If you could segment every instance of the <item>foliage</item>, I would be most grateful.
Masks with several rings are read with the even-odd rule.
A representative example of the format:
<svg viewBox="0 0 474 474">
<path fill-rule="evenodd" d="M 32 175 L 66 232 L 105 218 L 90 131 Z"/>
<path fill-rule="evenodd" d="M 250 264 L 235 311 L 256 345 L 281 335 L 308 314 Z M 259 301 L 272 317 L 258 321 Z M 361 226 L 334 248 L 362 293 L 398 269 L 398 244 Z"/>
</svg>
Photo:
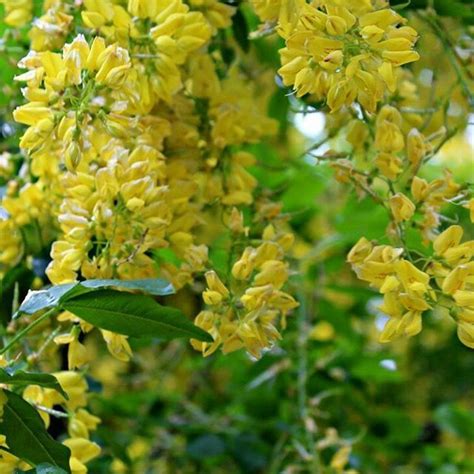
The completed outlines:
<svg viewBox="0 0 474 474">
<path fill-rule="evenodd" d="M 474 473 L 474 408 L 472 401 L 474 330 L 473 152 L 472 137 L 474 17 L 468 1 L 302 0 L 43 0 L 0 0 L 0 325 L 3 339 L 0 351 L 0 471 L 44 474 L 79 473 L 400 473 Z"/>
</svg>

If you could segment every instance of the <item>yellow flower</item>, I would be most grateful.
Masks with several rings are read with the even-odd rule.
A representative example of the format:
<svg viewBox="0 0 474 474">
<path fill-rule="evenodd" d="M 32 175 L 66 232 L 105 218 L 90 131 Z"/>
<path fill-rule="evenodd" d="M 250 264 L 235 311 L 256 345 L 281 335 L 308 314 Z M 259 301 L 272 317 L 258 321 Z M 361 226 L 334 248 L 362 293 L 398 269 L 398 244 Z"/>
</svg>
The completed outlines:
<svg viewBox="0 0 474 474">
<path fill-rule="evenodd" d="M 31 20 L 32 16 L 33 4 L 32 0 L 3 0 L 2 3 L 4 4 L 5 12 L 5 16 L 4 20 L 6 24 L 15 27 L 20 27 L 27 23 Z"/>
<path fill-rule="evenodd" d="M 426 151 L 426 147 L 424 138 L 422 134 L 416 129 L 412 129 L 409 133 L 407 139 L 407 157 L 413 166 L 418 166 L 421 162 L 425 155 Z"/>
<path fill-rule="evenodd" d="M 132 355 L 132 351 L 129 344 L 126 336 L 118 334 L 105 330 L 101 330 L 102 335 L 109 351 L 112 356 L 121 361 L 125 362 L 129 361 Z"/>
<path fill-rule="evenodd" d="M 464 322 L 466 321 L 460 321 L 458 324 L 457 333 L 459 338 L 463 344 L 472 349 L 474 349 L 474 323 Z"/>
<path fill-rule="evenodd" d="M 389 203 L 392 214 L 396 222 L 400 222 L 410 220 L 414 214 L 416 209 L 415 205 L 412 203 L 408 197 L 401 193 L 397 193 L 390 198 Z"/>
<path fill-rule="evenodd" d="M 79 368 L 85 365 L 89 362 L 89 358 L 87 350 L 84 345 L 79 342 L 78 338 L 78 334 L 74 334 L 75 330 L 70 334 L 62 336 L 57 336 L 54 340 L 56 344 L 69 344 L 68 349 L 68 367 L 70 371 L 75 368 Z"/>
<path fill-rule="evenodd" d="M 405 144 L 403 135 L 400 129 L 401 123 L 402 121 L 400 113 L 393 107 L 387 105 L 382 108 L 377 117 L 376 124 L 376 131 L 375 144 L 378 149 L 389 154 L 398 152 L 403 149 Z"/>
<path fill-rule="evenodd" d="M 415 176 L 412 181 L 411 188 L 411 193 L 413 197 L 415 202 L 417 203 L 424 200 L 427 196 L 429 191 L 429 187 L 427 181 L 419 177 Z"/>
<path fill-rule="evenodd" d="M 96 443 L 92 442 L 85 438 L 75 437 L 66 440 L 62 443 L 71 450 L 71 456 L 69 462 L 72 474 L 83 474 L 87 473 L 87 469 L 86 464 L 100 454 L 101 450 L 99 446 Z"/>
<path fill-rule="evenodd" d="M 457 225 L 453 225 L 444 231 L 434 240 L 433 245 L 434 250 L 437 255 L 443 256 L 448 250 L 458 246 L 462 239 L 463 234 L 463 230 L 461 226 Z"/>
<path fill-rule="evenodd" d="M 365 238 L 366 237 L 361 237 L 357 243 L 353 247 L 347 256 L 347 262 L 354 264 L 358 264 L 365 260 L 372 251 L 373 247 L 372 243 Z"/>
<path fill-rule="evenodd" d="M 429 290 L 430 286 L 429 287 L 430 276 L 424 272 L 418 269 L 410 262 L 406 260 L 400 260 L 395 263 L 395 271 L 406 292 L 418 294 L 424 294 Z"/>
</svg>

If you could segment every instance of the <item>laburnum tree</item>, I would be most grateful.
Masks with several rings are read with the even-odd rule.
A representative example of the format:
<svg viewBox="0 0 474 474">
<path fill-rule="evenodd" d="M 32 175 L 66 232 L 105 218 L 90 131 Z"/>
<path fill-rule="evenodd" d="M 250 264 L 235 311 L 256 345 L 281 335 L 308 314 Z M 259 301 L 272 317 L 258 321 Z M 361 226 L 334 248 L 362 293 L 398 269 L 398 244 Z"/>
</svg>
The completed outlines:
<svg viewBox="0 0 474 474">
<path fill-rule="evenodd" d="M 474 472 L 474 416 L 472 396 L 474 334 L 473 145 L 474 13 L 468 0 L 434 0 L 391 3 L 383 0 L 0 0 L 0 329 L 0 473 L 270 473 L 359 474 L 396 473 L 468 474 Z"/>
</svg>

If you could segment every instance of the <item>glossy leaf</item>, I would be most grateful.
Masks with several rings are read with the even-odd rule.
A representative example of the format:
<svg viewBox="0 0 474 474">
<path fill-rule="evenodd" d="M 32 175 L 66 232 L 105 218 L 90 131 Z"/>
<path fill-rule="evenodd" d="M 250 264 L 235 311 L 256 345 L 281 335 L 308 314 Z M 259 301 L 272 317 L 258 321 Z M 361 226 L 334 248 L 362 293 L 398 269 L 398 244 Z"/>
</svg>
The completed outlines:
<svg viewBox="0 0 474 474">
<path fill-rule="evenodd" d="M 65 472 L 70 473 L 69 462 L 70 452 L 69 448 L 54 440 L 46 430 L 42 419 L 36 410 L 20 396 L 12 392 L 5 390 L 7 401 L 3 408 L 3 418 L 0 424 L 0 432 L 5 435 L 8 446 L 11 453 L 34 466 L 45 463 L 62 468 Z"/>
<path fill-rule="evenodd" d="M 193 338 L 204 341 L 212 341 L 211 336 L 188 320 L 178 309 L 163 306 L 155 302 L 153 298 L 147 296 L 128 293 L 112 290 L 99 290 L 95 292 L 74 296 L 61 304 L 62 308 L 72 313 L 97 327 L 125 335 L 139 337 L 143 336 L 170 339 L 182 337 Z"/>
<path fill-rule="evenodd" d="M 44 290 L 29 292 L 25 300 L 20 307 L 15 317 L 21 314 L 34 314 L 39 311 L 52 308 L 56 306 L 61 302 L 65 301 L 75 295 L 82 294 L 106 288 L 114 288 L 126 290 L 135 290 L 157 296 L 163 296 L 173 294 L 175 291 L 172 285 L 164 279 L 157 279 L 121 280 L 113 279 L 95 279 L 80 282 L 53 286 Z"/>
<path fill-rule="evenodd" d="M 33 385 L 37 385 L 46 388 L 54 389 L 61 393 L 66 398 L 68 398 L 66 393 L 61 386 L 58 381 L 53 375 L 45 373 L 38 373 L 26 372 L 22 370 L 11 372 L 0 367 L 0 383 L 18 386 Z"/>
</svg>

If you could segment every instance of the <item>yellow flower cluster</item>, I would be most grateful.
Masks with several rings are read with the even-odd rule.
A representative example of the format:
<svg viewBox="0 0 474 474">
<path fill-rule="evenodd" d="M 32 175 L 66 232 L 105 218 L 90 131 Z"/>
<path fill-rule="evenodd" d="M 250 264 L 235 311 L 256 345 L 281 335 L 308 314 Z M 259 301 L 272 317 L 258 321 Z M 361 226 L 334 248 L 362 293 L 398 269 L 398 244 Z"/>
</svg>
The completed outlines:
<svg viewBox="0 0 474 474">
<path fill-rule="evenodd" d="M 166 227 L 170 222 L 172 207 L 166 200 L 168 189 L 160 183 L 164 176 L 163 156 L 154 148 L 144 145 L 137 146 L 132 152 L 121 148 L 112 139 L 107 146 L 103 140 L 97 145 L 102 147 L 102 163 L 91 164 L 85 172 L 67 173 L 60 180 L 65 191 L 58 216 L 58 220 L 63 238 L 54 242 L 51 252 L 52 260 L 47 273 L 53 283 L 62 283 L 76 280 L 79 271 L 85 278 L 103 277 L 108 278 L 116 276 L 126 279 L 150 276 L 153 266 L 150 258 L 145 254 L 149 249 L 163 247 Z M 109 152 L 105 151 L 110 144 Z"/>
<path fill-rule="evenodd" d="M 208 42 L 217 24 L 227 26 L 230 16 L 234 12 L 232 8 L 222 9 L 212 9 L 213 3 L 196 2 L 196 7 L 204 9 L 211 19 L 212 23 L 199 11 L 193 11 L 180 0 L 139 1 L 129 0 L 127 9 L 109 0 L 85 0 L 81 18 L 87 27 L 97 31 L 109 41 L 116 41 L 130 52 L 137 77 L 138 87 L 142 88 L 141 107 L 151 109 L 158 98 L 170 102 L 172 96 L 182 87 L 182 76 L 180 68 L 186 61 L 190 54 Z"/>
<path fill-rule="evenodd" d="M 429 283 L 430 278 L 428 274 L 418 269 L 410 262 L 400 257 L 403 253 L 403 249 L 384 245 L 375 246 L 366 239 L 362 237 L 348 255 L 348 260 L 352 265 L 357 275 L 360 279 L 368 282 L 384 296 L 384 302 L 381 309 L 390 318 L 386 324 L 380 336 L 381 342 L 387 342 L 398 336 L 404 335 L 411 336 L 420 333 L 422 326 L 422 313 L 431 307 L 429 302 L 435 297 Z"/>
<path fill-rule="evenodd" d="M 390 318 L 380 335 L 380 342 L 388 342 L 401 335 L 412 336 L 418 334 L 422 328 L 422 313 L 433 308 L 437 303 L 449 305 L 450 313 L 455 319 L 458 325 L 458 337 L 468 347 L 474 348 L 474 260 L 474 241 L 461 243 L 463 229 L 459 226 L 455 225 L 448 228 L 435 239 L 433 244 L 434 252 L 433 257 L 427 261 L 422 271 L 411 262 L 403 258 L 404 249 L 383 245 L 376 245 L 364 238 L 360 239 L 348 255 L 348 259 L 359 279 L 366 281 L 383 295 L 384 300 L 380 310 Z"/>
<path fill-rule="evenodd" d="M 50 51 L 62 48 L 64 44 L 72 25 L 73 19 L 72 13 L 67 3 L 60 0 L 50 0 L 44 2 L 44 14 L 35 19 L 28 34 L 31 42 L 31 49 L 35 51 Z"/>
<path fill-rule="evenodd" d="M 384 97 L 386 90 L 393 94 L 396 89 L 395 69 L 403 65 L 418 60 L 419 56 L 412 48 L 417 39 L 417 32 L 411 27 L 404 25 L 406 21 L 391 8 L 377 8 L 369 2 L 347 2 L 324 1 L 311 4 L 304 2 L 294 2 L 294 10 L 290 10 L 290 2 L 286 2 L 289 15 L 280 15 L 278 31 L 285 40 L 285 47 L 281 51 L 282 66 L 278 71 L 285 85 L 294 87 L 298 98 L 310 93 L 319 101 L 325 100 L 332 111 L 336 111 L 357 101 L 369 112 L 375 112 L 377 105 Z"/>
<path fill-rule="evenodd" d="M 213 0 L 129 1 L 127 5 L 111 1 L 85 0 L 78 8 L 59 1 L 48 2 L 48 8 L 29 32 L 33 50 L 18 63 L 26 71 L 15 79 L 27 85 L 21 90 L 28 103 L 15 109 L 14 120 L 28 126 L 20 141 L 33 180 L 11 181 L 12 190 L 2 201 L 1 231 L 7 244 L 0 251 L 2 272 L 32 254 L 23 238 L 27 224 L 43 230 L 42 246 L 51 249 L 46 275 L 54 285 L 89 278 L 112 278 L 131 279 L 161 276 L 168 279 L 178 290 L 211 270 L 208 245 L 214 237 L 198 231 L 211 215 L 241 212 L 233 206 L 253 206 L 258 182 L 247 169 L 255 163 L 254 155 L 240 148 L 276 132 L 276 123 L 264 113 L 271 90 L 272 75 L 249 71 L 237 60 L 229 65 L 211 44 L 219 29 L 229 27 L 235 8 Z M 278 338 L 277 320 L 295 306 L 295 301 L 280 289 L 285 281 L 264 284 L 250 275 L 239 280 L 239 292 L 262 290 L 263 294 L 247 298 L 245 343 L 233 344 L 233 350 L 243 347 L 256 356 Z M 56 344 L 68 344 L 69 369 L 86 367 L 89 361 L 86 348 L 79 340 L 80 331 L 86 334 L 93 328 L 66 312 L 59 315 L 59 322 L 72 324 L 72 330 L 55 338 Z M 111 354 L 125 362 L 132 352 L 125 337 L 101 331 Z M 266 230 L 266 246 L 279 246 L 278 254 L 268 258 L 286 281 L 288 271 L 283 259 L 290 242 L 283 245 Z M 63 44 L 79 13 L 83 33 Z M 251 271 L 262 272 L 269 266 L 262 260 Z M 219 335 L 216 347 L 224 342 Z"/>
<path fill-rule="evenodd" d="M 29 71 L 15 78 L 20 81 L 26 81 L 27 85 L 23 93 L 30 103 L 16 108 L 13 115 L 16 121 L 29 126 L 20 143 L 21 147 L 28 150 L 33 161 L 32 172 L 38 176 L 45 176 L 60 171 L 51 158 L 62 156 L 66 167 L 71 170 L 76 169 L 88 145 L 88 133 L 98 127 L 107 128 L 113 132 L 126 124 L 133 125 L 130 95 L 125 86 L 131 66 L 128 51 L 115 44 L 107 46 L 102 38 L 96 37 L 90 47 L 84 37 L 79 35 L 69 44 L 65 45 L 62 54 L 49 52 L 31 53 L 21 61 L 20 65 Z"/>
<path fill-rule="evenodd" d="M 429 271 L 434 277 L 438 286 L 441 290 L 443 298 L 448 300 L 451 315 L 457 322 L 459 339 L 467 346 L 474 349 L 474 240 L 461 243 L 463 235 L 463 229 L 457 225 L 452 225 L 436 238 L 433 245 L 434 249 L 434 262 L 429 266 Z"/>
<path fill-rule="evenodd" d="M 293 243 L 293 235 L 286 232 L 278 232 L 271 224 L 264 229 L 260 245 L 256 246 L 247 246 L 233 266 L 226 286 L 214 271 L 208 271 L 205 275 L 207 287 L 203 294 L 203 299 L 208 308 L 197 315 L 195 324 L 209 332 L 214 338 L 213 344 L 192 340 L 193 347 L 201 351 L 206 356 L 212 354 L 222 345 L 222 352 L 228 353 L 244 347 L 253 357 L 260 358 L 262 351 L 270 349 L 281 336 L 276 327 L 279 319 L 284 327 L 286 314 L 298 305 L 291 295 L 282 290 L 289 276 L 288 264 L 283 261 L 284 254 Z"/>
</svg>

